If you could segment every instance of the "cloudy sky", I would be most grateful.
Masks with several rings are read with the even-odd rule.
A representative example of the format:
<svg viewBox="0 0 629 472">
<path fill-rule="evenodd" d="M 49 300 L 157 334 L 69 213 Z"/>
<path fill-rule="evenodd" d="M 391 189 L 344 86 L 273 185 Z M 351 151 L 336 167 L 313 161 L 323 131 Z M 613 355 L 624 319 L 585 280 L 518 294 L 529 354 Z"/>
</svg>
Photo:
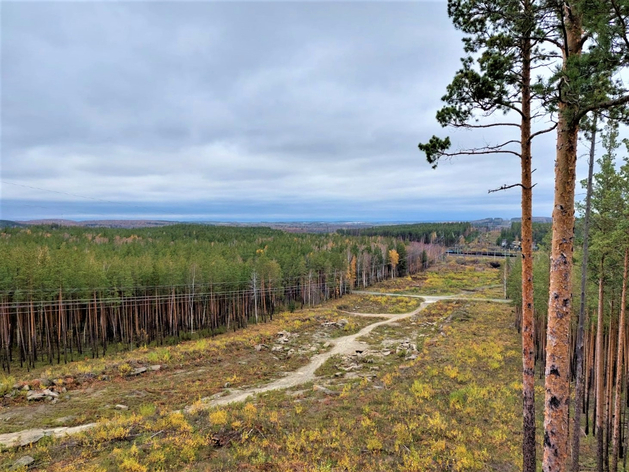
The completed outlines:
<svg viewBox="0 0 629 472">
<path fill-rule="evenodd" d="M 508 156 L 452 159 L 431 170 L 416 145 L 434 134 L 444 134 L 433 118 L 462 53 L 461 37 L 447 18 L 445 2 L 120 2 L 1 2 L 1 219 L 57 218 L 80 219 L 131 218 L 240 221 L 307 220 L 404 221 L 449 220 L 519 216 L 519 190 L 488 194 L 486 190 L 519 181 L 519 160 Z M 554 144 L 551 135 L 535 143 L 535 215 L 550 216 L 552 208 Z M 495 134 L 450 132 L 455 147 L 475 146 L 510 137 L 505 131 Z"/>
</svg>

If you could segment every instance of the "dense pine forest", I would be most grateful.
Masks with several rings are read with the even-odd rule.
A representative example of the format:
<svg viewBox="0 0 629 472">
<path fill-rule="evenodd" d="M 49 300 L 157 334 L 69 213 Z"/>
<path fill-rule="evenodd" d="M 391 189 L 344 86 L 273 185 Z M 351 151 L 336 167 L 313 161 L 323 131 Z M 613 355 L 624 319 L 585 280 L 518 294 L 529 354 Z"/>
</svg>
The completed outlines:
<svg viewBox="0 0 629 472">
<path fill-rule="evenodd" d="M 440 243 L 449 246 L 456 244 L 462 236 L 468 241 L 474 238 L 477 234 L 470 223 L 466 222 L 456 222 L 454 223 L 427 223 L 396 225 L 377 226 L 368 228 L 346 229 L 339 229 L 338 233 L 344 235 L 367 236 L 381 236 L 399 238 L 405 241 L 427 242 Z"/>
<path fill-rule="evenodd" d="M 44 226 L 4 229 L 0 236 L 0 307 L 2 313 L 0 328 L 0 349 L 3 368 L 9 370 L 13 362 L 34 366 L 37 361 L 56 362 L 69 361 L 76 355 L 100 356 L 113 346 L 125 348 L 153 342 L 161 343 L 196 333 L 202 335 L 243 327 L 249 322 L 264 321 L 280 310 L 317 304 L 326 299 L 340 297 L 355 287 L 364 287 L 381 280 L 419 271 L 443 252 L 442 246 L 428 242 L 405 242 L 390 236 L 365 236 L 292 234 L 266 228 L 241 228 L 194 225 L 175 225 L 169 227 L 131 230 Z"/>
<path fill-rule="evenodd" d="M 521 222 L 512 222 L 510 227 L 502 229 L 499 236 L 496 241 L 496 245 L 501 245 L 502 241 L 506 241 L 509 244 L 516 240 L 520 240 L 521 236 L 522 228 Z M 543 243 L 550 233 L 552 228 L 552 223 L 544 223 L 532 222 L 532 239 L 534 243 L 538 245 Z"/>
</svg>

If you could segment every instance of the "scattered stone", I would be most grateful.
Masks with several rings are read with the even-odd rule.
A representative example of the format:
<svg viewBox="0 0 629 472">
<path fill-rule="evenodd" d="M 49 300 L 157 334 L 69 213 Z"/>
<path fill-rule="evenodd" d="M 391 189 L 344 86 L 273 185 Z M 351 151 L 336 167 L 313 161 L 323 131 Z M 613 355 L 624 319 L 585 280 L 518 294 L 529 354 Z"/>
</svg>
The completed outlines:
<svg viewBox="0 0 629 472">
<path fill-rule="evenodd" d="M 329 342 L 325 342 L 323 346 L 325 348 L 329 348 L 331 345 L 332 344 L 328 341 Z"/>
<path fill-rule="evenodd" d="M 36 461 L 33 457 L 26 455 L 28 456 L 24 456 L 16 461 L 13 465 L 10 470 L 17 470 L 23 467 L 28 467 Z"/>
<path fill-rule="evenodd" d="M 54 423 L 61 425 L 68 423 L 75 420 L 76 418 L 75 416 L 71 415 L 72 416 L 61 417 L 54 420 Z"/>
<path fill-rule="evenodd" d="M 344 373 L 342 372 L 336 372 L 334 375 L 334 377 L 338 377 L 336 378 L 344 376 Z"/>
<path fill-rule="evenodd" d="M 318 385 L 314 385 L 313 388 L 313 390 L 322 392 L 323 393 L 327 395 L 340 395 L 340 392 L 338 392 L 334 391 L 322 386 Z"/>
<path fill-rule="evenodd" d="M 138 367 L 140 368 L 136 368 L 128 375 L 134 376 L 142 374 L 146 372 L 147 372 L 148 369 L 145 367 Z"/>
<path fill-rule="evenodd" d="M 321 326 L 325 328 L 343 328 L 349 323 L 346 319 L 342 319 L 337 322 L 331 321 L 322 323 Z"/>
<path fill-rule="evenodd" d="M 30 389 L 29 385 L 28 384 L 24 384 L 26 385 L 22 386 L 21 390 L 25 391 L 29 391 Z"/>
<path fill-rule="evenodd" d="M 142 390 L 135 390 L 131 392 L 128 394 L 124 396 L 127 398 L 142 398 L 148 395 L 148 394 L 146 391 Z"/>
<path fill-rule="evenodd" d="M 264 344 L 259 344 L 255 346 L 255 350 L 259 352 L 264 349 L 269 349 L 267 348 L 269 347 Z"/>
<path fill-rule="evenodd" d="M 224 385 L 224 388 L 228 388 L 232 385 L 231 384 L 230 382 L 226 382 Z"/>
<path fill-rule="evenodd" d="M 116 404 L 114 407 L 115 409 L 120 410 L 128 410 L 129 408 L 128 406 L 121 404 Z"/>
<path fill-rule="evenodd" d="M 274 346 L 271 350 L 271 352 L 278 352 L 283 351 L 283 347 L 279 346 Z"/>
<path fill-rule="evenodd" d="M 40 391 L 28 391 L 27 396 L 27 400 L 32 401 L 40 400 L 50 398 L 56 398 L 60 395 L 56 392 L 47 389 Z"/>
<path fill-rule="evenodd" d="M 383 351 L 382 354 L 383 356 L 387 356 L 391 354 L 391 351 L 387 350 L 388 351 Z"/>
</svg>

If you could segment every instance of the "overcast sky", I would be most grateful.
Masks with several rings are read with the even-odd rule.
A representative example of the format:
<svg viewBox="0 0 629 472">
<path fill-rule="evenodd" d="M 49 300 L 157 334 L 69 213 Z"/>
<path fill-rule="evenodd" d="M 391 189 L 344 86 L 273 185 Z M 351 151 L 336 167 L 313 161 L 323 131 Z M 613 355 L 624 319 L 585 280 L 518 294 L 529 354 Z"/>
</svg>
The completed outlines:
<svg viewBox="0 0 629 472">
<path fill-rule="evenodd" d="M 486 190 L 519 181 L 519 160 L 508 156 L 459 158 L 444 162 L 434 171 L 416 145 L 434 134 L 446 135 L 433 118 L 446 87 L 458 67 L 462 53 L 461 36 L 450 24 L 444 2 L 301 3 L 257 2 L 2 2 L 1 219 L 59 218 L 78 219 L 135 218 L 238 221 L 307 220 L 392 221 L 468 220 L 484 217 L 519 217 L 519 190 L 488 194 Z M 554 135 L 538 140 L 534 147 L 535 215 L 550 216 L 552 210 Z M 450 132 L 455 147 L 468 147 L 512 137 L 506 133 Z"/>
</svg>

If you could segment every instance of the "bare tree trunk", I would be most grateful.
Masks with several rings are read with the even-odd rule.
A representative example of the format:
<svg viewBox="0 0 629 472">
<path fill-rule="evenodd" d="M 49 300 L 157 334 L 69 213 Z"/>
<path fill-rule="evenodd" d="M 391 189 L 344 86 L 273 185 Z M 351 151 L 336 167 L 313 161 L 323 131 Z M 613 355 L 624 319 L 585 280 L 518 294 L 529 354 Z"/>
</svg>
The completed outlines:
<svg viewBox="0 0 629 472">
<path fill-rule="evenodd" d="M 522 330 L 523 394 L 523 472 L 536 472 L 535 408 L 535 362 L 534 339 L 533 286 L 532 231 L 532 205 L 531 132 L 530 109 L 531 104 L 530 75 L 531 47 L 530 38 L 524 38 L 522 42 L 522 98 L 521 145 L 522 223 L 521 228 L 522 254 Z M 523 9 L 526 15 L 530 9 L 530 0 L 524 0 Z"/>
<path fill-rule="evenodd" d="M 570 324 L 572 308 L 572 276 L 574 233 L 574 201 L 576 178 L 578 123 L 574 119 L 576 105 L 559 98 L 557 136 L 557 150 L 555 168 L 555 189 L 552 234 L 546 356 L 545 379 L 545 403 L 543 472 L 565 472 L 568 468 L 568 447 L 570 384 L 570 357 L 569 350 Z M 565 14 L 564 18 L 566 43 L 564 47 L 564 66 L 571 57 L 580 55 L 582 44 L 582 30 L 579 15 Z"/>
<path fill-rule="evenodd" d="M 581 282 L 581 293 L 580 308 L 578 322 L 576 348 L 576 380 L 574 408 L 574 414 L 572 438 L 572 472 L 579 472 L 580 433 L 581 423 L 581 412 L 584 394 L 584 373 L 583 369 L 584 339 L 584 329 L 586 314 L 585 306 L 586 302 L 587 266 L 588 261 L 589 245 L 588 239 L 589 231 L 589 223 L 591 208 L 592 183 L 596 141 L 597 115 L 594 115 L 589 160 L 588 177 L 584 223 L 584 234 Z"/>
<path fill-rule="evenodd" d="M 572 278 L 574 225 L 574 200 L 576 173 L 576 150 L 578 127 L 570 123 L 566 104 L 560 103 L 557 146 L 557 158 L 555 166 L 555 193 L 553 217 L 553 228 L 550 273 L 545 378 L 544 454 L 543 467 L 544 472 L 564 472 L 568 466 L 569 400 L 570 364 L 569 343 L 572 296 Z"/>
<path fill-rule="evenodd" d="M 623 367 L 623 350 L 625 339 L 625 325 L 626 295 L 629 259 L 629 248 L 625 249 L 622 293 L 618 332 L 617 361 L 614 406 L 614 419 L 612 441 L 612 453 L 611 472 L 617 472 L 618 464 L 620 437 L 621 398 L 621 391 Z"/>
<path fill-rule="evenodd" d="M 604 426 L 605 430 L 604 453 L 604 468 L 605 472 L 609 472 L 609 448 L 611 435 L 612 401 L 612 394 L 613 390 L 612 386 L 613 380 L 613 355 L 615 346 L 614 343 L 614 337 L 615 335 L 613 323 L 610 321 L 607 339 L 607 357 L 605 373 L 605 405 Z"/>
<path fill-rule="evenodd" d="M 604 466 L 604 434 L 603 430 L 604 426 L 604 402 L 605 396 L 603 390 L 604 369 L 603 344 L 603 314 L 604 310 L 603 299 L 603 276 L 604 258 L 602 256 L 600 266 L 598 300 L 598 312 L 596 342 L 596 425 L 597 449 L 597 468 L 598 472 L 603 472 Z"/>
</svg>

